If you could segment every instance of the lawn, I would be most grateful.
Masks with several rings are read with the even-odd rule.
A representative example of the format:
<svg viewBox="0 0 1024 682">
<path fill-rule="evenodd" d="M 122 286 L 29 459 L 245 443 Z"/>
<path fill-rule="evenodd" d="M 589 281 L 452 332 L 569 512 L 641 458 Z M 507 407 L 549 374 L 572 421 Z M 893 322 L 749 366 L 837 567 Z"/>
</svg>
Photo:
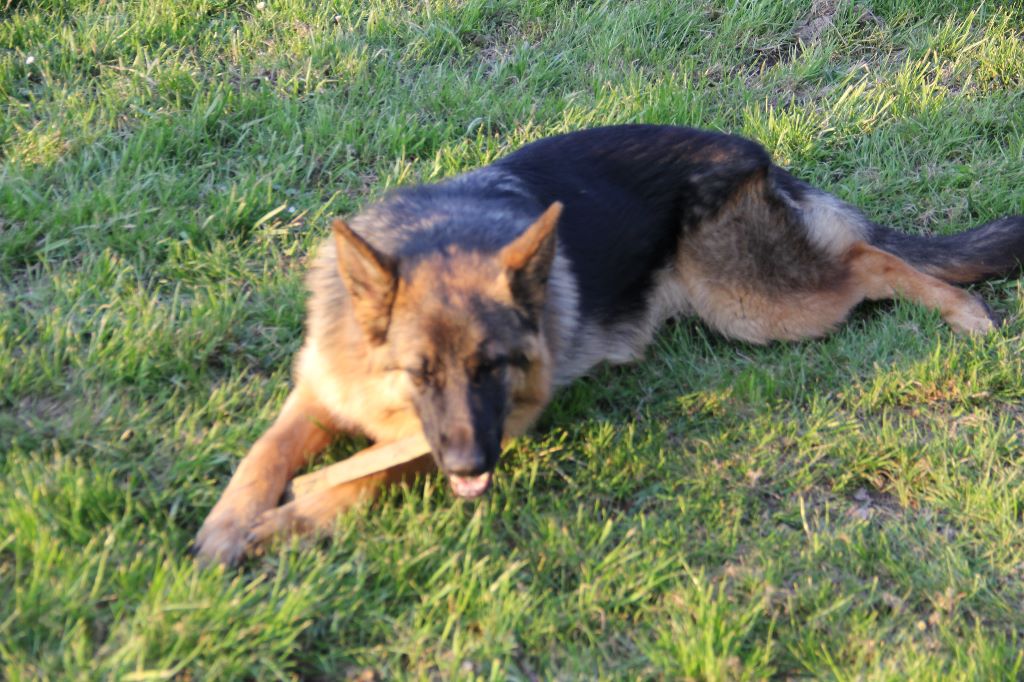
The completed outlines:
<svg viewBox="0 0 1024 682">
<path fill-rule="evenodd" d="M 691 320 L 668 326 L 639 365 L 606 369 L 560 393 L 534 432 L 507 451 L 493 492 L 478 504 L 454 501 L 440 477 L 423 481 L 339 520 L 332 538 L 279 545 L 237 569 L 200 569 L 187 554 L 193 536 L 244 452 L 281 407 L 302 328 L 305 262 L 334 215 L 351 213 L 391 187 L 437 179 L 478 166 L 538 137 L 601 124 L 647 122 L 700 126 L 752 136 L 793 172 L 903 231 L 944 234 L 1024 209 L 1024 11 L 1019 4 L 905 0 L 705 0 L 696 2 L 507 0 L 167 1 L 0 1 L 0 677 L 7 679 L 709 679 L 1008 679 L 1024 675 L 1024 358 L 1024 290 L 1012 279 L 975 287 L 1006 317 L 1006 326 L 985 338 L 958 338 L 935 315 L 906 303 L 865 307 L 839 333 L 822 342 L 758 347 L 727 342 Z M 339 459 L 364 444 L 340 441 L 328 455 Z"/>
</svg>

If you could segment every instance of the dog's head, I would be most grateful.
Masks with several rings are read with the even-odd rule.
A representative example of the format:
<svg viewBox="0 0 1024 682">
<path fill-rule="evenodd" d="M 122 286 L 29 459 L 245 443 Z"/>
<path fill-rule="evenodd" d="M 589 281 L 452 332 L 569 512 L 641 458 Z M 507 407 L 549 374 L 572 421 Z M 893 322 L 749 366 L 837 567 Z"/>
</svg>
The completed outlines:
<svg viewBox="0 0 1024 682">
<path fill-rule="evenodd" d="M 402 372 L 408 377 L 409 399 L 418 415 L 438 466 L 448 477 L 455 495 L 474 498 L 488 490 L 513 404 L 541 392 L 546 399 L 548 367 L 542 335 L 542 315 L 556 247 L 556 225 L 563 205 L 556 202 L 513 241 L 491 254 L 452 246 L 403 262 L 378 252 L 340 220 L 334 223 L 340 273 L 351 299 L 353 313 L 370 341 L 387 355 L 390 371 Z"/>
</svg>

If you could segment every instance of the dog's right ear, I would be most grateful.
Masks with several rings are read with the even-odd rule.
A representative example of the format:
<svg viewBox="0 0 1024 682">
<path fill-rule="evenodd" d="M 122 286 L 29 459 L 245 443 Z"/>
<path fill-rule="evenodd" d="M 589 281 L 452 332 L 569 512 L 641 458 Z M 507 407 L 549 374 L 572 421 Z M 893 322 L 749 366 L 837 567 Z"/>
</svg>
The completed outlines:
<svg viewBox="0 0 1024 682">
<path fill-rule="evenodd" d="M 379 252 L 357 234 L 340 217 L 331 221 L 336 248 L 339 273 L 351 299 L 355 317 L 374 344 L 382 344 L 386 337 L 397 286 L 397 265 L 393 258 Z"/>
<path fill-rule="evenodd" d="M 555 256 L 557 237 L 557 226 L 563 207 L 562 202 L 555 201 L 521 235 L 500 250 L 498 258 L 508 274 L 511 291 L 515 300 L 532 314 L 538 314 L 543 306 L 546 296 L 547 284 Z"/>
</svg>

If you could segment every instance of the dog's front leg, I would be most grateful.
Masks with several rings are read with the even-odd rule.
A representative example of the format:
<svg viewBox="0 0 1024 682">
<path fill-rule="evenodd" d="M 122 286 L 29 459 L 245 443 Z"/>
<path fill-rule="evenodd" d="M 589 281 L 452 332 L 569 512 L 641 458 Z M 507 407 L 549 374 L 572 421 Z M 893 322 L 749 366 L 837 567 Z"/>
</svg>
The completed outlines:
<svg viewBox="0 0 1024 682">
<path fill-rule="evenodd" d="M 196 538 L 194 552 L 202 563 L 220 562 L 231 565 L 240 560 L 244 554 L 246 535 L 254 520 L 262 513 L 278 504 L 287 483 L 298 469 L 330 442 L 334 435 L 330 414 L 311 393 L 300 385 L 289 396 L 280 414 L 268 431 L 256 442 L 240 463 L 223 494 L 205 520 Z"/>
<path fill-rule="evenodd" d="M 291 535 L 324 532 L 330 530 L 339 514 L 360 504 L 371 502 L 388 486 L 407 482 L 420 475 L 430 473 L 436 470 L 433 458 L 428 454 L 418 458 L 346 483 L 340 484 L 299 497 L 289 503 L 263 512 L 252 525 L 247 536 L 247 549 L 257 549 L 274 539 L 279 539 Z"/>
</svg>

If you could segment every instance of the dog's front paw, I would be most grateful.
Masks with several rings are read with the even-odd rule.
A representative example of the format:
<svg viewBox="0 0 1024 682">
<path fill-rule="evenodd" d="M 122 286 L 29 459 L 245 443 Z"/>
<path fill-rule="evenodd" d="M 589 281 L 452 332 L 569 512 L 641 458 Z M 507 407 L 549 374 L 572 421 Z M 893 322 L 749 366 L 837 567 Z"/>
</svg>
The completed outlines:
<svg viewBox="0 0 1024 682">
<path fill-rule="evenodd" d="M 307 521 L 297 514 L 293 502 L 276 508 L 268 510 L 259 515 L 249 527 L 245 537 L 245 548 L 247 552 L 256 552 L 275 539 L 285 538 L 293 534 L 302 534 L 311 530 L 310 525 Z"/>
<path fill-rule="evenodd" d="M 211 513 L 204 522 L 196 537 L 192 552 L 202 565 L 209 565 L 218 563 L 230 566 L 238 564 L 245 555 L 247 525 L 232 514 L 222 513 Z"/>
</svg>

